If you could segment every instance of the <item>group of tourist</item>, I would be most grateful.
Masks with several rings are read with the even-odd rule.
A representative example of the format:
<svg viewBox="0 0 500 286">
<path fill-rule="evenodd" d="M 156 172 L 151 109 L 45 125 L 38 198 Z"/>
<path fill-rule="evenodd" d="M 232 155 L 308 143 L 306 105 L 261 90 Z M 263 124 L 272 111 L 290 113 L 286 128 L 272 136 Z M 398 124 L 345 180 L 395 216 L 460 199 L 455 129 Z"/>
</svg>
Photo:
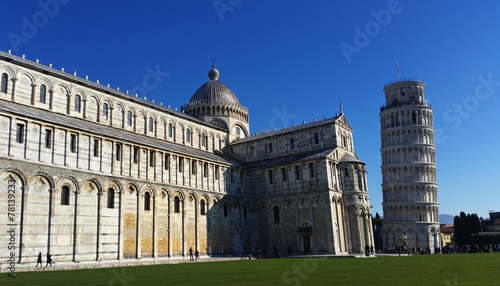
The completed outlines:
<svg viewBox="0 0 500 286">
<path fill-rule="evenodd" d="M 195 257 L 193 257 L 193 249 L 191 246 L 189 250 L 190 256 L 190 261 L 200 260 L 199 259 L 199 252 L 197 249 L 195 252 Z"/>
<path fill-rule="evenodd" d="M 443 253 L 447 254 L 454 253 L 490 253 L 499 251 L 497 245 L 493 244 L 489 244 L 478 246 L 480 245 L 474 244 L 472 245 L 465 245 L 449 246 L 445 246 L 443 249 Z"/>
<path fill-rule="evenodd" d="M 434 248 L 434 254 L 441 254 L 464 253 L 489 253 L 496 252 L 499 250 L 495 244 L 489 244 L 480 246 L 476 244 L 472 245 L 446 246 L 442 248 L 438 247 Z M 384 253 L 389 254 L 414 254 L 412 255 L 418 254 L 422 255 L 427 254 L 431 254 L 430 247 L 405 247 L 401 246 L 391 248 L 385 247 Z"/>
<path fill-rule="evenodd" d="M 48 252 L 46 255 L 46 264 L 44 268 L 42 269 L 45 269 L 49 263 L 51 268 L 52 266 L 52 259 L 50 254 Z M 38 267 L 39 263 L 41 268 L 43 265 L 42 257 L 42 253 L 40 251 L 37 259 L 37 263 L 35 267 Z"/>
</svg>

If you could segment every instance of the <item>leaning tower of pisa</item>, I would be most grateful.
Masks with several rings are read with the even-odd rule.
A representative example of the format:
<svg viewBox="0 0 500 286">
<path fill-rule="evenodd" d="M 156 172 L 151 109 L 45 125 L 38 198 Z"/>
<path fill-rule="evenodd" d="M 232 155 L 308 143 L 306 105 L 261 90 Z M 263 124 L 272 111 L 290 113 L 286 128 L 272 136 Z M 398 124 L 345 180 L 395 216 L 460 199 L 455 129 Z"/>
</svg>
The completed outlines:
<svg viewBox="0 0 500 286">
<path fill-rule="evenodd" d="M 421 248 L 429 249 L 432 254 L 437 247 L 441 247 L 441 243 L 438 210 L 435 153 L 433 119 L 433 110 L 429 102 L 424 99 L 424 92 L 425 84 L 419 79 L 400 79 L 387 83 L 384 88 L 386 103 L 380 108 L 381 137 L 383 208 L 383 246 L 390 248 L 403 246 L 416 249 Z"/>
</svg>

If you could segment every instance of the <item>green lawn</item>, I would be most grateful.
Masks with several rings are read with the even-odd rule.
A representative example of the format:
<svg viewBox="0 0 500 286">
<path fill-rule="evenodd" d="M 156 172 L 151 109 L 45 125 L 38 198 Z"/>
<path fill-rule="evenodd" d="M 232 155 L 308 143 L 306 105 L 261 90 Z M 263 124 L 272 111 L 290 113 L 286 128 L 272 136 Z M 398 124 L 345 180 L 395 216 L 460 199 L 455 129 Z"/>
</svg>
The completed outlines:
<svg viewBox="0 0 500 286">
<path fill-rule="evenodd" d="M 355 285 L 359 286 L 378 285 L 441 285 L 445 286 L 480 285 L 500 285 L 500 252 L 491 254 L 464 254 L 385 257 L 364 259 L 354 258 L 304 259 L 272 259 L 219 262 L 204 262 L 168 265 L 145 266 L 69 271 L 17 273 L 15 280 L 2 273 L 0 279 L 0 285 L 267 285 Z"/>
</svg>

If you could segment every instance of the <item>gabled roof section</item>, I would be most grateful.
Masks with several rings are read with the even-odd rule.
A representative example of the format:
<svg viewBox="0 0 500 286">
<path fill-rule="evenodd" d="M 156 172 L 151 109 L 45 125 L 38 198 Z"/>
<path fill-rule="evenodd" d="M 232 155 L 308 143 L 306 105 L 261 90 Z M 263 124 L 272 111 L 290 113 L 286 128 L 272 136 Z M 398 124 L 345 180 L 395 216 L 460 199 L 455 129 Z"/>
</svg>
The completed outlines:
<svg viewBox="0 0 500 286">
<path fill-rule="evenodd" d="M 262 133 L 244 138 L 238 140 L 230 144 L 234 145 L 247 142 L 266 138 L 295 132 L 328 124 L 334 123 L 340 116 L 333 117 L 321 120 L 294 126 L 286 128 L 264 133 Z"/>
<path fill-rule="evenodd" d="M 191 157 L 219 163 L 221 164 L 235 166 L 241 168 L 245 167 L 227 156 L 222 156 L 215 153 L 211 153 L 175 143 L 131 132 L 113 127 L 91 122 L 81 119 L 72 117 L 11 102 L 0 100 L 0 111 L 49 123 L 77 130 L 90 134 L 95 134 L 108 137 L 119 141 L 139 144 L 144 146 Z"/>
<path fill-rule="evenodd" d="M 337 124 L 338 124 L 344 128 L 347 129 L 352 132 L 353 130 L 346 119 L 343 113 L 341 113 L 339 117 L 338 115 Z"/>
<path fill-rule="evenodd" d="M 326 159 L 331 153 L 335 151 L 335 148 L 327 149 L 316 151 L 307 152 L 296 154 L 265 160 L 249 163 L 245 165 L 248 167 L 254 169 L 261 169 L 272 168 L 278 166 L 293 164 L 308 161 L 320 159 Z"/>
</svg>

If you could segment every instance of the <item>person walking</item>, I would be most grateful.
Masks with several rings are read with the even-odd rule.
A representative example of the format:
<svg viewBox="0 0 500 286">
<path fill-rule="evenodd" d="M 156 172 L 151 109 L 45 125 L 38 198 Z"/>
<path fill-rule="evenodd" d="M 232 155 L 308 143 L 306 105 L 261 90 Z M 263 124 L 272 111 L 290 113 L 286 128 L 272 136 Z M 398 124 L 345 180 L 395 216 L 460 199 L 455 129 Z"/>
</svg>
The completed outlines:
<svg viewBox="0 0 500 286">
<path fill-rule="evenodd" d="M 43 267 L 42 260 L 42 255 L 40 251 L 37 259 L 37 263 L 35 267 L 39 266 L 38 265 L 39 263 L 41 267 Z"/>
<path fill-rule="evenodd" d="M 190 261 L 194 261 L 193 252 L 193 250 L 191 246 L 189 250 L 190 256 Z"/>
<path fill-rule="evenodd" d="M 47 262 L 45 268 L 44 266 L 44 270 L 47 266 L 48 265 L 50 264 L 50 267 L 52 267 L 52 262 L 51 264 L 52 260 L 51 256 L 48 252 L 47 255 Z"/>
<path fill-rule="evenodd" d="M 199 260 L 199 252 L 197 249 L 195 252 L 195 259 L 198 260 Z"/>
</svg>

